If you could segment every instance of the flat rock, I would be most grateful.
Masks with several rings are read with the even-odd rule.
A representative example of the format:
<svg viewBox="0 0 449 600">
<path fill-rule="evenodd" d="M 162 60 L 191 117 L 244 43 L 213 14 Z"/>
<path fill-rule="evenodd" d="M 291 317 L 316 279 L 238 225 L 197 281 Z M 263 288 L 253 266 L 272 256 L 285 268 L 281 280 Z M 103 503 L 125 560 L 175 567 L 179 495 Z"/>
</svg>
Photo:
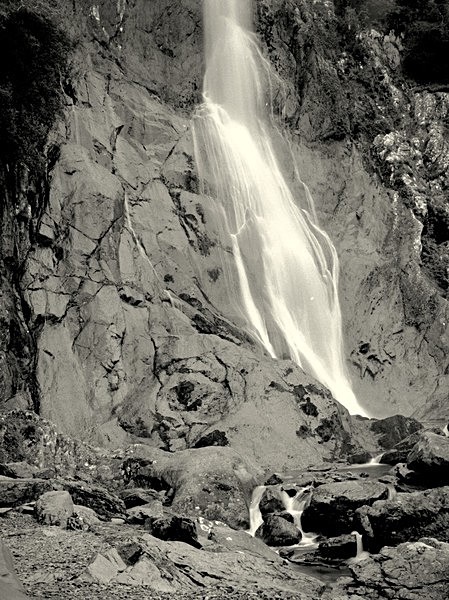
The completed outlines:
<svg viewBox="0 0 449 600">
<path fill-rule="evenodd" d="M 415 541 L 424 536 L 431 536 L 445 542 L 449 541 L 449 486 L 430 490 L 398 494 L 395 500 L 381 500 L 376 502 L 371 506 L 364 506 L 356 511 L 355 522 L 355 527 L 358 531 L 363 532 L 363 540 L 365 548 L 371 552 L 377 552 L 384 546 L 395 546 L 406 541 Z"/>
<path fill-rule="evenodd" d="M 318 549 L 317 551 L 320 556 L 326 559 L 331 559 L 342 560 L 351 558 L 356 556 L 357 552 L 357 542 L 355 536 L 350 534 L 345 534 L 337 537 L 327 539 L 319 543 Z"/>
<path fill-rule="evenodd" d="M 332 537 L 345 533 L 349 533 L 354 530 L 354 517 L 356 509 L 365 505 L 371 505 L 377 500 L 387 498 L 388 490 L 385 485 L 374 481 L 357 481 L 347 481 L 325 484 L 320 486 L 314 490 L 309 506 L 304 511 L 302 518 L 302 526 L 305 531 L 310 531 Z"/>
</svg>

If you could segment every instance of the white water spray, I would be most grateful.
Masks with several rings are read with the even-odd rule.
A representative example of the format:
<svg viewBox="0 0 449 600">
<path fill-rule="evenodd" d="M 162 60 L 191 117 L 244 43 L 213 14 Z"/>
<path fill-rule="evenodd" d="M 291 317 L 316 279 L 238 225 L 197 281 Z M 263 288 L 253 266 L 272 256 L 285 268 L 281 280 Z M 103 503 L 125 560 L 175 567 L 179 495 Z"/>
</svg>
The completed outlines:
<svg viewBox="0 0 449 600">
<path fill-rule="evenodd" d="M 281 491 L 281 499 L 284 505 L 285 510 L 293 517 L 294 523 L 300 532 L 301 534 L 301 538 L 299 546 L 303 547 L 310 546 L 317 546 L 316 541 L 317 535 L 312 533 L 307 533 L 303 531 L 301 519 L 304 511 L 310 501 L 312 487 L 308 486 L 299 489 L 295 495 L 291 496 L 284 490 Z"/>
<path fill-rule="evenodd" d="M 274 79 L 269 63 L 263 58 L 251 29 L 252 0 L 204 0 L 206 60 L 206 72 L 204 84 L 204 101 L 193 121 L 193 130 L 196 160 L 204 191 L 217 198 L 223 218 L 222 247 L 231 249 L 236 265 L 236 273 L 231 274 L 224 269 L 228 289 L 233 290 L 238 283 L 240 297 L 238 309 L 248 332 L 261 343 L 273 357 L 290 358 L 330 389 L 335 398 L 353 414 L 365 414 L 352 391 L 343 360 L 342 322 L 338 296 L 338 261 L 335 249 L 327 234 L 318 227 L 310 193 L 299 178 L 293 181 L 297 172 L 294 165 L 289 167 L 292 187 L 287 184 L 274 149 L 273 136 L 274 128 L 269 124 L 266 106 L 272 103 L 267 94 Z"/>
<path fill-rule="evenodd" d="M 256 487 L 253 491 L 249 511 L 250 528 L 248 531 L 249 534 L 254 537 L 257 531 L 264 521 L 263 520 L 259 506 L 266 489 L 266 486 L 262 485 Z"/>
</svg>

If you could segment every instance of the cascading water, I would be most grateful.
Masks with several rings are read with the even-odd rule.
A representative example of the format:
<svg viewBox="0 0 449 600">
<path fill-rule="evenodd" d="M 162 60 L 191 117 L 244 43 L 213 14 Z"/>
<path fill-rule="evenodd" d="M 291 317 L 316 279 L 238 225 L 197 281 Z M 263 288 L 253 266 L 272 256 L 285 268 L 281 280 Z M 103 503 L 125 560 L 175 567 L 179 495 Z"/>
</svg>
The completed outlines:
<svg viewBox="0 0 449 600">
<path fill-rule="evenodd" d="M 344 366 L 341 316 L 338 297 L 338 261 L 335 249 L 327 234 L 318 227 L 311 195 L 298 177 L 289 188 L 274 150 L 274 127 L 269 124 L 267 107 L 271 101 L 267 93 L 275 80 L 269 65 L 260 52 L 255 35 L 251 31 L 252 0 L 204 0 L 206 63 L 204 86 L 204 101 L 193 121 L 193 130 L 196 160 L 204 191 L 219 201 L 222 215 L 222 247 L 231 249 L 236 265 L 236 274 L 224 273 L 229 289 L 233 290 L 238 281 L 240 297 L 238 310 L 248 332 L 261 343 L 273 357 L 290 358 L 330 389 L 335 398 L 355 414 L 365 414 L 354 395 Z"/>
<path fill-rule="evenodd" d="M 298 546 L 311 546 L 315 547 L 317 535 L 312 533 L 307 533 L 303 531 L 301 519 L 304 511 L 310 500 L 312 488 L 309 486 L 302 488 L 297 490 L 294 496 L 289 495 L 285 490 L 282 490 L 281 495 L 281 499 L 284 505 L 285 510 L 293 517 L 294 523 L 301 533 L 301 540 Z"/>
</svg>

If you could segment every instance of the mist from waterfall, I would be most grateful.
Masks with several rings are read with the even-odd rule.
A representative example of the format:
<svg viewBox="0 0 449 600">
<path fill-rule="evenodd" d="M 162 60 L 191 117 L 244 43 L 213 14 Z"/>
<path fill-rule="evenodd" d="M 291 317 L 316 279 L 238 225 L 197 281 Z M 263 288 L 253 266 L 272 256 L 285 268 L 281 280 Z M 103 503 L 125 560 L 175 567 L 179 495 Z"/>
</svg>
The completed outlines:
<svg viewBox="0 0 449 600">
<path fill-rule="evenodd" d="M 250 0 L 204 0 L 206 72 L 204 82 L 204 101 L 193 120 L 195 156 L 204 192 L 218 200 L 222 216 L 222 245 L 233 253 L 238 277 L 223 273 L 231 290 L 236 278 L 239 289 L 235 289 L 241 317 L 248 333 L 263 344 L 272 357 L 290 358 L 330 389 L 335 398 L 353 414 L 366 414 L 359 404 L 352 390 L 344 364 L 341 314 L 338 297 L 338 260 L 334 246 L 326 233 L 318 225 L 312 198 L 293 165 L 286 178 L 284 159 L 278 159 L 279 133 L 271 116 L 273 109 L 273 97 L 282 91 L 268 61 L 263 57 L 252 29 L 252 4 Z"/>
</svg>

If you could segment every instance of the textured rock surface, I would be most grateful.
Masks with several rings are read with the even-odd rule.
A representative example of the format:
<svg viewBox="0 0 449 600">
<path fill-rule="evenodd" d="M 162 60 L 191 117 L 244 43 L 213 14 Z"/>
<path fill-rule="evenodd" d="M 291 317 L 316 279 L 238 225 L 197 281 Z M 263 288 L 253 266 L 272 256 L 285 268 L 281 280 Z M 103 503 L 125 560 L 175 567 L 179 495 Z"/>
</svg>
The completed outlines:
<svg viewBox="0 0 449 600">
<path fill-rule="evenodd" d="M 263 539 L 265 543 L 271 546 L 290 546 L 299 543 L 302 537 L 300 532 L 297 527 L 293 522 L 293 518 L 289 514 L 281 515 L 268 514 L 264 518 L 264 523 L 257 532 L 257 535 Z"/>
<path fill-rule="evenodd" d="M 444 487 L 420 492 L 398 494 L 394 501 L 386 500 L 377 501 L 371 506 L 364 506 L 356 511 L 356 529 L 363 532 L 364 546 L 368 551 L 377 552 L 385 545 L 396 545 L 402 542 L 415 541 L 424 536 L 428 535 L 445 542 L 449 541 L 449 487 Z"/>
<path fill-rule="evenodd" d="M 25 594 L 24 589 L 17 576 L 15 571 L 11 554 L 3 541 L 0 541 L 0 596 L 6 600 L 26 600 L 30 597 Z"/>
<path fill-rule="evenodd" d="M 420 541 L 412 543 L 405 543 L 395 548 L 386 547 L 377 555 L 368 558 L 352 566 L 353 581 L 342 579 L 331 591 L 324 594 L 323 598 L 327 600 L 358 600 L 363 597 L 372 600 L 382 600 L 386 598 L 393 600 L 415 600 L 423 597 L 427 600 L 441 600 L 447 597 L 449 589 L 449 545 L 433 539 L 425 538 Z"/>
<path fill-rule="evenodd" d="M 50 491 L 52 492 L 47 492 L 38 498 L 35 509 L 38 522 L 45 525 L 56 525 L 64 528 L 67 527 L 67 522 L 74 512 L 74 506 L 73 501 L 70 495 L 67 491 Z"/>
<path fill-rule="evenodd" d="M 412 449 L 407 458 L 407 466 L 417 474 L 419 480 L 424 481 L 432 485 L 444 485 L 449 484 L 449 438 L 447 437 L 430 432 L 426 432 L 421 435 L 419 440 Z"/>
<path fill-rule="evenodd" d="M 302 525 L 304 530 L 323 534 L 330 537 L 337 536 L 344 533 L 349 533 L 355 529 L 354 522 L 356 509 L 365 505 L 371 505 L 377 500 L 387 497 L 388 493 L 386 486 L 380 483 L 372 481 L 346 481 L 321 485 L 313 493 L 310 503 L 302 515 Z"/>
</svg>

